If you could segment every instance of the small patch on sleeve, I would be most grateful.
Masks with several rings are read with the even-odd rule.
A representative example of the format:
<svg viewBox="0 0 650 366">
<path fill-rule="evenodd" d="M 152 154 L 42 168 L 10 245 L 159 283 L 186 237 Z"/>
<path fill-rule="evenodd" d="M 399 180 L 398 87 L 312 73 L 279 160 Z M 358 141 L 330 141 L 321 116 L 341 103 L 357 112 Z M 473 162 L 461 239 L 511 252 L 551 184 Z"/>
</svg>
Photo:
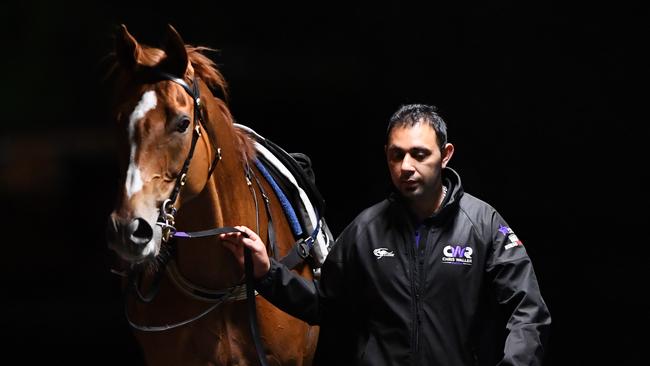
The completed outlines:
<svg viewBox="0 0 650 366">
<path fill-rule="evenodd" d="M 500 232 L 508 238 L 508 243 L 503 247 L 507 250 L 518 246 L 523 246 L 523 244 L 521 240 L 519 240 L 517 236 L 512 229 L 506 226 L 501 225 L 498 230 Z"/>
</svg>

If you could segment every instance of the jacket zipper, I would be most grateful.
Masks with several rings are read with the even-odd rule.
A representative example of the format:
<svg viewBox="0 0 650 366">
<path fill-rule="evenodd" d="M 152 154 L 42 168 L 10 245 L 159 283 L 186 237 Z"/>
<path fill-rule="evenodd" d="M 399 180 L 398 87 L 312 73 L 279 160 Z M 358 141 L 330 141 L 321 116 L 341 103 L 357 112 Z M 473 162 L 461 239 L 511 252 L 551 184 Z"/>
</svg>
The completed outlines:
<svg viewBox="0 0 650 366">
<path fill-rule="evenodd" d="M 419 350 L 420 318 L 420 295 L 421 285 L 420 281 L 422 268 L 421 263 L 421 258 L 423 251 L 421 246 L 426 246 L 426 234 L 423 238 L 420 234 L 422 230 L 426 230 L 424 227 L 420 226 L 416 229 L 415 236 L 415 245 L 413 246 L 412 267 L 413 272 L 412 281 L 412 290 L 415 296 L 414 303 L 415 322 L 413 332 L 414 345 L 413 350 L 413 361 L 417 364 Z"/>
</svg>

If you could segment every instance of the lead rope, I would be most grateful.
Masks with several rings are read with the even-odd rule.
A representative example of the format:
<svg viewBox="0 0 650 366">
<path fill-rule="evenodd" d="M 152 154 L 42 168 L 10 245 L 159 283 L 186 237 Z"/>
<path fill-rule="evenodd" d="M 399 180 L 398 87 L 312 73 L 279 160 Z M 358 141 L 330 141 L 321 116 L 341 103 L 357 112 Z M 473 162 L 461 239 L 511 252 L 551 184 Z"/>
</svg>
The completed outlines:
<svg viewBox="0 0 650 366">
<path fill-rule="evenodd" d="M 246 286 L 247 302 L 249 313 L 249 322 L 251 334 L 254 342 L 258 357 L 261 366 L 267 366 L 266 357 L 261 340 L 257 319 L 256 308 L 256 302 L 254 286 L 254 275 L 252 257 L 250 249 L 244 246 L 244 262 L 246 281 Z M 256 216 L 256 232 L 259 236 L 260 229 L 259 216 L 259 210 L 256 192 L 249 177 L 254 176 L 248 164 L 246 164 L 246 178 L 247 184 L 252 193 L 254 199 Z"/>
</svg>

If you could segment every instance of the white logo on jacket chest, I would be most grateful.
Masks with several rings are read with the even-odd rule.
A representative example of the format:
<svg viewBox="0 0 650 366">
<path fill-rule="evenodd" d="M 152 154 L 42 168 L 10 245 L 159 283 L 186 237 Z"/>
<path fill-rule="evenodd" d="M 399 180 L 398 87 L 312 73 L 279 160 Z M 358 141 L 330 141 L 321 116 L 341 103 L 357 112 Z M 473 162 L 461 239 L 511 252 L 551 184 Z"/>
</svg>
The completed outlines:
<svg viewBox="0 0 650 366">
<path fill-rule="evenodd" d="M 472 265 L 472 258 L 473 250 L 470 246 L 452 245 L 448 245 L 444 247 L 443 252 L 444 257 L 442 259 L 443 263 L 455 264 Z"/>
<path fill-rule="evenodd" d="M 376 259 L 380 259 L 384 257 L 394 257 L 394 253 L 386 248 L 378 248 L 373 250 L 373 254 L 378 258 Z"/>
</svg>

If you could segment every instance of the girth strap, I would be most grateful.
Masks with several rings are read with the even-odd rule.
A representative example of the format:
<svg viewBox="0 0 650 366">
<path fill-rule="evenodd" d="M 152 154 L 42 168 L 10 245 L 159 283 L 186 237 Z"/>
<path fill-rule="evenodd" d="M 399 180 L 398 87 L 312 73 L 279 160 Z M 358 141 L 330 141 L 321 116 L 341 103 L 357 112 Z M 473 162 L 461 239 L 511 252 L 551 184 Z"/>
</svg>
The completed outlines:
<svg viewBox="0 0 650 366">
<path fill-rule="evenodd" d="M 310 256 L 310 252 L 318 234 L 321 229 L 322 224 L 322 220 L 319 220 L 314 230 L 309 237 L 299 239 L 290 250 L 285 257 L 284 257 L 279 261 L 290 269 L 292 269 L 306 260 Z"/>
</svg>

